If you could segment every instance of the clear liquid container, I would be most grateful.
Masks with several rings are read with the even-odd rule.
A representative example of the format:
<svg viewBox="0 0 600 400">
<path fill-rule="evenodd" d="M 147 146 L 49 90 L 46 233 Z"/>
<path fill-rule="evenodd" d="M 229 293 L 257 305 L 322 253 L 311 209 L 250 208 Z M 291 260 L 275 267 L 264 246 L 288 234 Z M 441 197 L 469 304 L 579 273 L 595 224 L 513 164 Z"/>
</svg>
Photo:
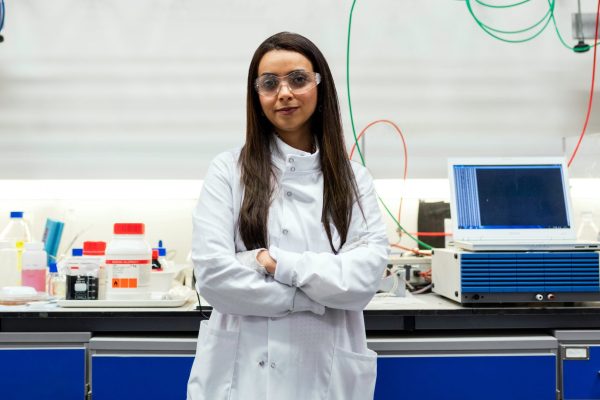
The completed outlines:
<svg viewBox="0 0 600 400">
<path fill-rule="evenodd" d="M 55 262 L 49 262 L 49 271 L 47 277 L 47 294 L 57 299 L 64 299 L 66 292 L 66 279 L 65 275 L 59 274 L 58 271 L 57 266 Z"/>
<path fill-rule="evenodd" d="M 0 241 L 7 241 L 16 244 L 19 242 L 24 243 L 30 242 L 32 238 L 29 227 L 27 223 L 23 218 L 23 211 L 10 211 L 10 220 L 8 224 L 2 231 L 0 234 Z"/>
<path fill-rule="evenodd" d="M 581 217 L 580 226 L 577 233 L 577 237 L 579 240 L 592 241 L 597 241 L 599 238 L 599 234 L 600 232 L 597 226 L 594 222 L 592 212 L 582 212 Z"/>
</svg>

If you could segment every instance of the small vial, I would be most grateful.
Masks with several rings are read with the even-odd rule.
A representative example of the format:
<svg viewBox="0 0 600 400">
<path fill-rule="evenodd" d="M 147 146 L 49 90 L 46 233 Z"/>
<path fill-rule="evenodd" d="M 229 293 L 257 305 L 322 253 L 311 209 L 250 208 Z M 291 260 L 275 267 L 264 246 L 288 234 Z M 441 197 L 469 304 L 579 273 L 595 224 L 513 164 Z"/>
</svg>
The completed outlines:
<svg viewBox="0 0 600 400">
<path fill-rule="evenodd" d="M 48 295 L 57 299 L 64 299 L 66 292 L 66 277 L 58 273 L 57 266 L 55 262 L 50 262 L 49 267 L 49 272 L 47 276 L 46 289 Z"/>
</svg>

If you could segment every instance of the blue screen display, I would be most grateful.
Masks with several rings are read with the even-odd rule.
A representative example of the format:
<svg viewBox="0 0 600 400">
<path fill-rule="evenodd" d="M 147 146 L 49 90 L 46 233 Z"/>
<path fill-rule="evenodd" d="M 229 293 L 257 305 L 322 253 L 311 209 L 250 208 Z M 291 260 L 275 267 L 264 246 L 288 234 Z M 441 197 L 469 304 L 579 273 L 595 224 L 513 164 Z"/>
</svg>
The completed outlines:
<svg viewBox="0 0 600 400">
<path fill-rule="evenodd" d="M 454 172 L 456 196 L 457 221 L 459 229 L 544 229 L 569 228 L 567 208 L 563 183 L 562 164 L 555 165 L 514 165 L 508 166 L 496 165 L 454 165 Z"/>
</svg>

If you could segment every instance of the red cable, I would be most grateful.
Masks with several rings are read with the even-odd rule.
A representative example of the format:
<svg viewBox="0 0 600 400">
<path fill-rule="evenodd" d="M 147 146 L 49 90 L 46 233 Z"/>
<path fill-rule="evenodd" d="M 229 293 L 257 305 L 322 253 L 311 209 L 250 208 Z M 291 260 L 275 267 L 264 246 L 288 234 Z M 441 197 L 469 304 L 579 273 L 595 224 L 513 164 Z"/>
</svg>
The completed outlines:
<svg viewBox="0 0 600 400">
<path fill-rule="evenodd" d="M 452 236 L 452 233 L 440 232 L 411 232 L 411 235 L 415 236 L 432 237 L 439 237 Z"/>
<path fill-rule="evenodd" d="M 590 94 L 588 106 L 587 113 L 583 128 L 578 141 L 574 150 L 568 162 L 568 167 L 570 167 L 577 153 L 581 143 L 586 131 L 591 113 L 595 80 L 596 63 L 597 53 L 597 46 L 592 46 L 594 47 L 593 60 L 593 64 L 591 84 Z M 600 0 L 599 0 L 597 9 L 595 31 L 595 38 L 594 43 L 596 43 L 598 39 L 598 31 L 600 12 Z"/>
<path fill-rule="evenodd" d="M 396 129 L 400 136 L 403 144 L 404 156 L 404 168 L 403 181 L 406 182 L 407 175 L 408 155 L 406 142 L 403 134 L 399 127 L 393 122 L 389 120 L 385 119 L 381 119 L 372 122 L 367 125 L 360 133 L 353 144 L 349 155 L 349 159 L 352 159 L 357 143 L 365 133 L 367 129 L 374 125 L 378 123 L 387 123 L 391 125 Z M 403 197 L 401 197 L 399 206 L 398 215 L 398 224 L 400 221 L 400 217 L 402 206 L 403 201 Z"/>
<path fill-rule="evenodd" d="M 395 123 L 389 120 L 385 119 L 381 119 L 372 122 L 367 125 L 360 133 L 357 137 L 356 141 L 353 144 L 350 153 L 349 158 L 352 159 L 354 152 L 356 148 L 356 142 L 362 138 L 366 131 L 368 129 L 372 126 L 378 123 L 387 123 L 391 125 L 396 129 L 400 136 L 403 143 L 404 153 L 404 172 L 403 179 L 406 179 L 407 175 L 407 170 L 408 158 L 406 142 L 401 130 Z"/>
</svg>

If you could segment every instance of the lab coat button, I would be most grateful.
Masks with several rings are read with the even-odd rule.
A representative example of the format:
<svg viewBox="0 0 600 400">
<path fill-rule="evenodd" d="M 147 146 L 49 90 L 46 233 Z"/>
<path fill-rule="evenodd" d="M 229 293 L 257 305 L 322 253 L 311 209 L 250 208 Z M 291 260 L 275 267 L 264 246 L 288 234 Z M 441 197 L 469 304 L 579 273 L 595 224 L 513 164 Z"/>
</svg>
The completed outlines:
<svg viewBox="0 0 600 400">
<path fill-rule="evenodd" d="M 266 362 L 261 360 L 258 364 L 260 367 L 264 367 L 265 363 Z"/>
<path fill-rule="evenodd" d="M 289 234 L 288 233 L 288 230 L 287 229 L 283 229 L 282 233 L 285 235 Z"/>
<path fill-rule="evenodd" d="M 276 368 L 276 364 L 277 363 L 273 362 L 270 364 L 271 368 L 274 368 L 272 369 Z"/>
<path fill-rule="evenodd" d="M 290 170 L 292 172 L 296 171 L 295 170 L 295 167 L 291 167 Z"/>
<path fill-rule="evenodd" d="M 285 194 L 289 197 L 292 196 L 292 192 L 290 191 L 289 191 Z"/>
<path fill-rule="evenodd" d="M 294 158 L 289 158 L 289 162 L 292 163 L 294 163 Z"/>
</svg>

